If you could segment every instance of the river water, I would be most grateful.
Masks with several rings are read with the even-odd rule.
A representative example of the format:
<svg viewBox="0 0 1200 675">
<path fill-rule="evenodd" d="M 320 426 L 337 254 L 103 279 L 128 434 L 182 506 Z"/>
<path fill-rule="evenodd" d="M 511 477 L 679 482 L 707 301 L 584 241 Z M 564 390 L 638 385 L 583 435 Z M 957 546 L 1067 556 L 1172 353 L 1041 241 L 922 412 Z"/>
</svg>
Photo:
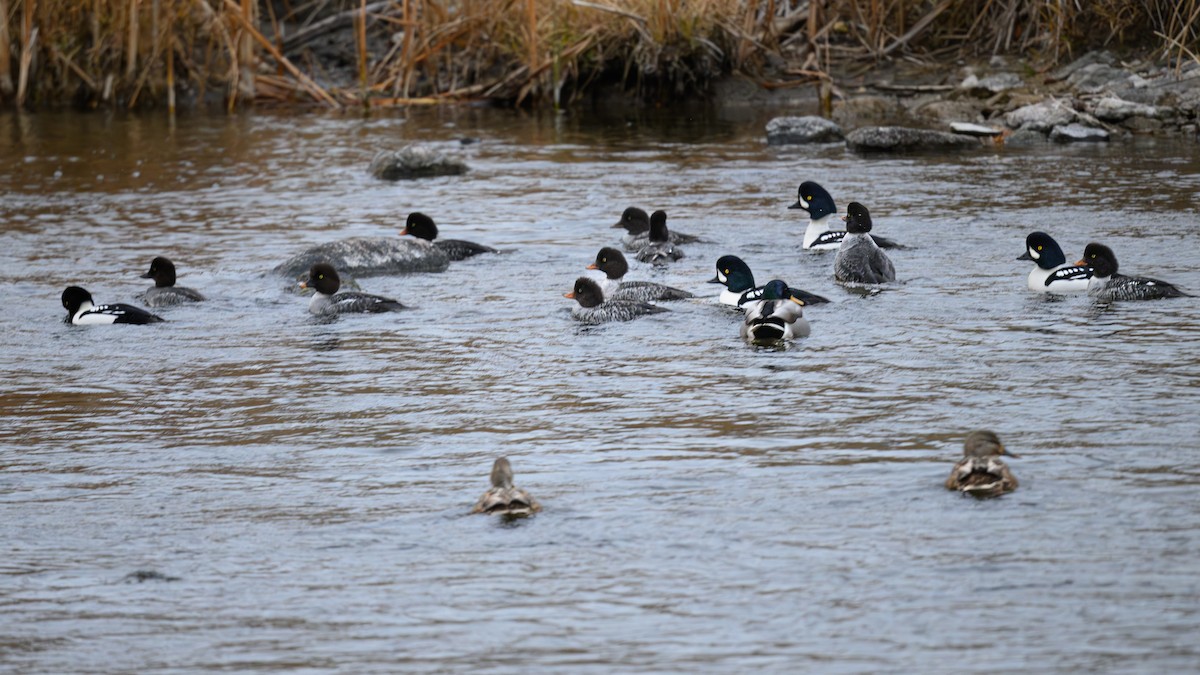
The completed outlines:
<svg viewBox="0 0 1200 675">
<path fill-rule="evenodd" d="M 1200 669 L 1200 298 L 1098 306 L 1084 297 L 1050 300 L 1024 289 L 1023 237 L 1034 228 L 1052 232 L 1074 260 L 1093 239 L 1111 245 L 1127 273 L 1161 277 L 1200 294 L 1200 145 L 1175 138 L 1072 147 L 1010 148 L 947 156 L 859 157 L 838 146 L 768 148 L 759 116 L 707 113 L 554 116 L 465 108 L 386 116 L 274 115 L 139 117 L 50 113 L 0 117 L 1 338 L 0 365 L 0 670 L 25 673 L 322 672 L 821 672 L 1055 670 L 1159 671 Z M 360 279 L 364 290 L 400 298 L 412 311 L 317 322 L 269 268 L 305 246 L 348 236 L 394 234 L 412 209 L 432 214 L 443 234 L 504 249 L 437 274 Z M 674 284 L 703 296 L 639 321 L 583 329 L 562 297 L 601 247 L 619 239 L 611 225 L 628 205 L 666 209 L 673 228 L 707 238 L 665 271 L 636 266 L 630 276 Z M 903 284 L 866 298 L 834 285 L 831 253 L 801 252 L 802 212 L 786 210 L 806 178 L 870 207 L 877 232 L 913 247 L 891 255 Z M 712 303 L 714 259 L 729 252 L 747 259 L 762 283 L 775 276 L 835 302 L 808 309 L 813 335 L 784 349 L 751 348 L 738 338 L 738 317 Z M 61 289 L 77 283 L 103 302 L 128 302 L 149 283 L 138 278 L 157 254 L 175 260 L 182 284 L 203 290 L 210 302 L 159 311 L 170 322 L 156 326 L 73 327 L 62 323 Z M 993 428 L 1012 450 L 1020 489 L 1000 499 L 976 502 L 941 487 L 968 430 Z M 366 173 L 373 153 L 417 140 L 467 160 L 466 176 L 387 184 Z M 468 513 L 501 454 L 545 511 L 514 523 Z"/>
</svg>

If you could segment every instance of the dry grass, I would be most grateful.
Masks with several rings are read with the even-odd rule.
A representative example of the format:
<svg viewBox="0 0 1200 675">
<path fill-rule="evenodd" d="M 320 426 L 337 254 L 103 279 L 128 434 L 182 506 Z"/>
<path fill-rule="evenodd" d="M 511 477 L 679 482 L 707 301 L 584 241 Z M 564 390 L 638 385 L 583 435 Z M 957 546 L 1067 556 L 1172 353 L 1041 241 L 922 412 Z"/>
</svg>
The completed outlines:
<svg viewBox="0 0 1200 675">
<path fill-rule="evenodd" d="M 957 55 L 1021 54 L 1043 64 L 1062 62 L 1094 47 L 1155 49 L 1156 55 L 1180 62 L 1200 54 L 1200 0 L 763 0 L 755 3 L 737 0 L 311 0 L 0 0 L 0 98 L 21 105 L 72 98 L 87 105 L 172 102 L 177 92 L 193 100 L 219 99 L 231 106 L 240 101 L 279 99 L 314 101 L 329 106 L 407 104 L 466 98 L 549 101 L 560 105 L 598 80 L 622 81 L 632 88 L 664 96 L 701 91 L 713 77 L 726 72 L 761 73 L 768 60 L 786 59 L 792 83 L 825 79 L 832 64 L 906 56 L 934 61 Z M 331 36 L 339 36 L 338 48 L 314 47 Z"/>
</svg>

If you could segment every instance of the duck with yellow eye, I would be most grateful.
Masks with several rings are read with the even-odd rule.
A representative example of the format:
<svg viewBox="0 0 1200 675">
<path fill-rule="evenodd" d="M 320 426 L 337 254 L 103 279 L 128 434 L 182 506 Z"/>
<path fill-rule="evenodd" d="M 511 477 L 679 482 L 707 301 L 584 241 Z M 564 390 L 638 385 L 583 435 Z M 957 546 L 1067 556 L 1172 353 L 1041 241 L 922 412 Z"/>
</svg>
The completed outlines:
<svg viewBox="0 0 1200 675">
<path fill-rule="evenodd" d="M 685 299 L 693 297 L 692 293 L 666 285 L 647 281 L 623 281 L 630 268 L 624 255 L 618 250 L 612 247 L 603 247 L 597 254 L 594 262 L 585 268 L 589 270 L 599 270 L 605 273 L 606 277 L 601 283 L 606 300 L 631 300 L 644 302 Z"/>
<path fill-rule="evenodd" d="M 972 431 L 966 438 L 963 448 L 964 457 L 956 463 L 945 483 L 946 489 L 955 490 L 979 498 L 992 497 L 1011 492 L 1017 488 L 1018 482 L 1000 456 L 1005 455 L 1015 458 L 1020 456 L 1007 451 L 995 432 L 983 429 Z"/>
<path fill-rule="evenodd" d="M 1132 277 L 1118 273 L 1118 264 L 1114 253 L 1109 247 L 1096 243 L 1089 243 L 1085 249 L 1083 259 L 1076 264 L 1091 266 L 1093 271 L 1087 290 L 1090 297 L 1106 302 L 1117 300 L 1146 300 L 1190 296 L 1170 283 L 1153 278 L 1136 276 Z"/>
<path fill-rule="evenodd" d="M 820 185 L 812 181 L 806 181 L 800 184 L 797 193 L 798 200 L 787 208 L 803 210 L 808 213 L 809 219 L 803 239 L 802 248 L 806 250 L 835 250 L 839 248 L 846 232 L 837 221 L 837 209 L 834 201 L 828 192 Z M 871 235 L 872 239 L 880 248 L 891 249 L 905 248 L 895 241 L 875 235 Z"/>
<path fill-rule="evenodd" d="M 1027 287 L 1034 292 L 1059 294 L 1082 293 L 1087 292 L 1089 281 L 1092 275 L 1092 268 L 1086 265 L 1068 264 L 1064 252 L 1054 239 L 1045 232 L 1036 231 L 1029 234 L 1026 239 L 1026 252 L 1016 259 L 1024 261 L 1034 261 L 1036 265 L 1027 278 Z"/>
<path fill-rule="evenodd" d="M 743 338 L 756 344 L 773 343 L 800 337 L 808 337 L 812 329 L 803 315 L 804 302 L 793 293 L 782 280 L 772 280 L 762 287 L 761 299 L 744 303 L 745 317 L 740 333 Z"/>
<path fill-rule="evenodd" d="M 896 278 L 894 267 L 891 261 L 871 237 L 872 222 L 869 212 L 865 206 L 857 202 L 850 202 L 845 219 L 847 231 L 837 252 L 834 263 L 834 276 L 838 282 L 853 284 L 880 284 L 894 282 Z"/>
<path fill-rule="evenodd" d="M 756 287 L 750 267 L 739 257 L 731 255 L 719 257 L 716 263 L 716 276 L 707 283 L 722 284 L 725 288 L 718 297 L 718 303 L 743 309 L 745 305 L 753 301 L 761 300 L 764 287 Z M 831 302 L 827 298 L 798 289 L 789 287 L 790 292 L 807 306 Z"/>
<path fill-rule="evenodd" d="M 490 475 L 491 488 L 484 493 L 473 508 L 473 513 L 495 514 L 513 517 L 528 516 L 541 510 L 541 506 L 528 492 L 513 485 L 513 474 L 510 462 L 507 458 L 502 457 L 495 460 Z"/>
<path fill-rule="evenodd" d="M 346 313 L 373 313 L 399 311 L 406 308 L 400 302 L 386 297 L 357 292 L 338 293 L 340 286 L 340 279 L 334 267 L 326 263 L 316 263 L 310 269 L 308 279 L 299 282 L 299 288 L 313 288 L 315 292 L 309 304 L 309 313 L 320 316 L 333 316 Z"/>
<path fill-rule="evenodd" d="M 572 291 L 563 294 L 563 297 L 576 300 L 578 306 L 573 309 L 571 314 L 574 319 L 584 324 L 593 325 L 617 321 L 627 321 L 651 314 L 666 312 L 670 310 L 645 302 L 630 300 L 607 300 L 599 284 L 589 277 L 578 277 Z"/>
</svg>

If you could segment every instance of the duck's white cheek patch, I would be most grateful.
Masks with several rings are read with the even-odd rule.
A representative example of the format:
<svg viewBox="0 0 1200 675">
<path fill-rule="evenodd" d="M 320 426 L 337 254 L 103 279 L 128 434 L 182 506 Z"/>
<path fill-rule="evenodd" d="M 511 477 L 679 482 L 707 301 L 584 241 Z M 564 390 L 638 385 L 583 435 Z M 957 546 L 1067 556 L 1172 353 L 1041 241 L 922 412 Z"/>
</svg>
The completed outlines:
<svg viewBox="0 0 1200 675">
<path fill-rule="evenodd" d="M 1032 259 L 1036 261 L 1040 259 L 1040 253 L 1035 250 L 1031 248 L 1032 249 L 1028 249 L 1030 255 Z"/>
</svg>

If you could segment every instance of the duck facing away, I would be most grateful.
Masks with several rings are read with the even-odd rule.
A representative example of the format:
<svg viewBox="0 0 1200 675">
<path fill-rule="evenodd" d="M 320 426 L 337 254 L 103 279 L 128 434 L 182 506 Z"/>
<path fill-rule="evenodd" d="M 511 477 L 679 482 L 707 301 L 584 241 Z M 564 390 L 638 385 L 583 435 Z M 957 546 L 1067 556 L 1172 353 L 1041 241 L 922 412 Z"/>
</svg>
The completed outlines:
<svg viewBox="0 0 1200 675">
<path fill-rule="evenodd" d="M 1027 287 L 1034 292 L 1047 293 L 1082 293 L 1088 291 L 1088 284 L 1092 275 L 1092 269 L 1085 265 L 1069 265 L 1062 249 L 1051 236 L 1043 232 L 1036 231 L 1029 234 L 1026 239 L 1026 252 L 1016 260 L 1033 261 L 1036 265 L 1027 278 Z"/>
<path fill-rule="evenodd" d="M 135 306 L 122 303 L 96 305 L 90 293 L 79 286 L 70 286 L 62 292 L 61 301 L 67 312 L 64 322 L 76 325 L 139 324 L 149 324 L 165 321 L 160 317 Z"/>
<path fill-rule="evenodd" d="M 716 263 L 716 276 L 707 282 L 720 284 L 725 287 L 718 297 L 719 303 L 742 308 L 747 302 L 761 299 L 763 287 L 755 287 L 753 274 L 747 264 L 737 256 L 727 255 L 718 259 Z M 806 306 L 831 302 L 827 298 L 798 289 L 789 287 L 791 294 L 803 301 Z"/>
<path fill-rule="evenodd" d="M 410 235 L 429 242 L 444 252 L 451 261 L 460 261 L 484 253 L 498 253 L 496 249 L 473 242 L 455 239 L 438 239 L 438 229 L 432 218 L 420 212 L 412 212 L 407 218 L 405 228 L 400 232 L 401 236 Z"/>
<path fill-rule="evenodd" d="M 590 270 L 601 270 L 606 276 L 602 287 L 606 300 L 628 300 L 646 302 L 684 299 L 693 297 L 692 293 L 666 285 L 647 281 L 626 281 L 622 280 L 629 270 L 628 262 L 622 252 L 612 247 L 603 247 L 597 254 L 594 262 L 586 267 Z"/>
<path fill-rule="evenodd" d="M 970 433 L 964 442 L 963 451 L 964 457 L 956 463 L 945 483 L 947 489 L 954 490 L 980 498 L 997 496 L 1017 489 L 1018 482 L 1000 456 L 1006 454 L 1017 459 L 1019 456 L 1007 451 L 996 434 L 988 430 L 977 430 Z"/>
<path fill-rule="evenodd" d="M 1152 278 L 1136 276 L 1127 276 L 1118 273 L 1118 264 L 1115 255 L 1109 247 L 1096 243 L 1091 243 L 1086 246 L 1083 259 L 1077 265 L 1091 265 L 1092 273 L 1087 290 L 1089 296 L 1104 301 L 1127 300 L 1146 300 L 1189 296 L 1170 283 Z"/>
<path fill-rule="evenodd" d="M 651 218 L 645 211 L 637 207 L 628 207 L 622 214 L 621 219 L 611 227 L 616 228 L 624 228 L 628 233 L 622 237 L 622 243 L 628 251 L 636 252 L 649 243 L 649 236 L 651 224 Z M 674 244 L 682 244 L 700 241 L 700 237 L 675 231 L 669 231 L 669 241 Z"/>
<path fill-rule="evenodd" d="M 846 234 L 838 250 L 834 263 L 834 275 L 836 280 L 844 283 L 877 284 L 894 282 L 896 278 L 893 264 L 887 256 L 870 237 L 872 226 L 870 215 L 866 207 L 857 202 L 851 202 L 848 206 L 846 218 Z"/>
<path fill-rule="evenodd" d="M 846 233 L 836 221 L 837 208 L 830 194 L 820 185 L 811 181 L 805 181 L 799 185 L 797 201 L 787 208 L 807 211 L 809 218 L 801 248 L 808 250 L 833 250 L 839 247 Z M 894 241 L 874 235 L 870 236 L 880 248 L 898 249 L 904 247 Z"/>
<path fill-rule="evenodd" d="M 660 265 L 675 261 L 684 257 L 684 252 L 671 241 L 670 234 L 666 224 L 667 218 L 665 211 L 657 210 L 650 216 L 650 228 L 648 242 L 637 253 L 635 257 L 641 262 Z"/>
<path fill-rule="evenodd" d="M 338 293 L 341 282 L 337 272 L 332 265 L 325 263 L 318 263 L 311 266 L 308 280 L 299 282 L 300 288 L 313 288 L 315 292 L 309 304 L 309 313 L 320 316 L 331 316 L 347 313 L 375 313 L 404 310 L 405 306 L 395 300 L 380 296 L 357 292 Z"/>
<path fill-rule="evenodd" d="M 204 301 L 205 297 L 197 291 L 188 287 L 176 286 L 176 268 L 172 261 L 164 257 L 154 257 L 148 271 L 139 277 L 146 279 L 154 279 L 155 285 L 138 296 L 144 303 L 151 307 L 164 307 L 193 302 Z"/>
<path fill-rule="evenodd" d="M 810 327 L 803 315 L 804 302 L 793 295 L 786 283 L 780 280 L 772 280 L 763 286 L 761 299 L 745 303 L 745 319 L 740 331 L 743 338 L 756 343 L 773 342 L 801 337 L 807 337 L 810 333 Z"/>
<path fill-rule="evenodd" d="M 541 506 L 528 492 L 513 485 L 513 474 L 509 460 L 502 457 L 495 460 L 490 474 L 491 488 L 484 493 L 473 508 L 473 513 L 495 514 L 509 516 L 528 516 L 541 510 Z"/>
<path fill-rule="evenodd" d="M 669 311 L 664 308 L 646 302 L 629 300 L 606 300 L 600 285 L 589 277 L 578 277 L 572 291 L 564 294 L 565 298 L 577 300 L 578 306 L 571 311 L 572 317 L 581 323 L 593 325 L 617 321 L 629 321 L 643 316 Z"/>
</svg>

